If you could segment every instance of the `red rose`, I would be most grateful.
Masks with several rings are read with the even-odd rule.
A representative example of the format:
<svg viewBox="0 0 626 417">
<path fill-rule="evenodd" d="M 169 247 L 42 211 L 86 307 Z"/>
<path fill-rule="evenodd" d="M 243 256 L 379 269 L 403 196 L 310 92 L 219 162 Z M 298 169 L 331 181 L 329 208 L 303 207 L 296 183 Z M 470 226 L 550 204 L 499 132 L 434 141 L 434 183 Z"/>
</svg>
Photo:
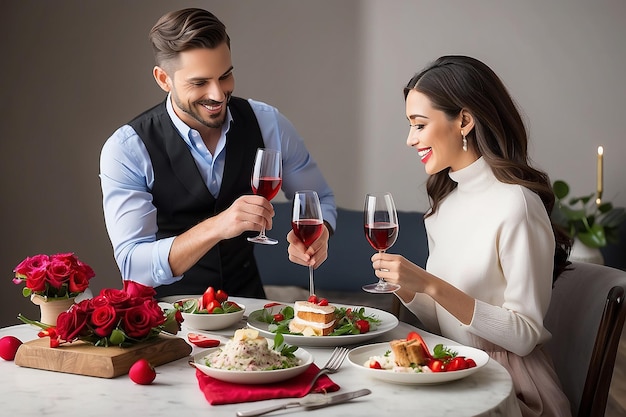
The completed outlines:
<svg viewBox="0 0 626 417">
<path fill-rule="evenodd" d="M 47 274 L 47 270 L 49 262 L 49 257 L 46 255 L 37 255 L 33 257 L 28 257 L 19 264 L 18 264 L 14 270 L 16 277 L 13 281 L 18 284 L 25 279 L 26 281 L 26 287 L 30 289 L 34 292 L 40 292 L 45 291 L 46 287 Z"/>
<path fill-rule="evenodd" d="M 51 258 L 50 263 L 48 267 L 48 276 L 49 284 L 53 287 L 59 289 L 63 284 L 69 280 L 69 276 L 72 269 L 72 262 L 70 258 L 53 255 Z"/>
<path fill-rule="evenodd" d="M 57 319 L 57 333 L 60 339 L 70 342 L 79 337 L 82 333 L 88 329 L 87 324 L 88 312 L 83 308 L 81 307 L 82 302 L 71 307 L 69 311 L 60 313 Z"/>
<path fill-rule="evenodd" d="M 87 289 L 89 285 L 89 281 L 86 275 L 78 272 L 79 271 L 75 271 L 70 274 L 69 281 L 69 291 L 72 293 L 82 293 Z"/>
<path fill-rule="evenodd" d="M 155 327 L 159 326 L 165 322 L 166 318 L 163 311 L 156 300 L 153 299 L 149 300 L 145 300 L 144 305 L 147 311 L 151 318 L 151 327 Z"/>
<path fill-rule="evenodd" d="M 152 328 L 152 315 L 149 309 L 146 308 L 144 304 L 142 304 L 128 309 L 125 314 L 123 320 L 125 332 L 130 337 L 138 339 L 148 336 Z"/>
<path fill-rule="evenodd" d="M 26 280 L 26 287 L 30 289 L 33 292 L 42 292 L 46 290 L 46 286 L 48 279 L 47 269 L 32 269 L 29 276 Z"/>
<path fill-rule="evenodd" d="M 109 304 L 96 307 L 91 314 L 91 323 L 94 327 L 94 332 L 100 337 L 106 337 L 110 335 L 112 330 L 114 329 L 118 322 L 118 316 L 115 307 Z"/>
<path fill-rule="evenodd" d="M 130 299 L 130 297 L 127 293 L 122 290 L 109 288 L 107 289 L 101 289 L 100 296 L 107 300 L 107 302 L 117 307 L 127 306 Z"/>
<path fill-rule="evenodd" d="M 30 275 L 31 271 L 41 269 L 45 270 L 49 262 L 49 256 L 41 254 L 32 257 L 28 257 L 18 264 L 14 270 L 15 273 L 25 277 Z"/>
<path fill-rule="evenodd" d="M 83 276 L 87 281 L 95 276 L 95 271 L 88 265 L 76 258 L 76 272 Z"/>
<path fill-rule="evenodd" d="M 130 296 L 144 298 L 152 298 L 156 295 L 156 291 L 151 287 L 132 281 L 124 280 L 124 291 L 130 295 Z"/>
</svg>

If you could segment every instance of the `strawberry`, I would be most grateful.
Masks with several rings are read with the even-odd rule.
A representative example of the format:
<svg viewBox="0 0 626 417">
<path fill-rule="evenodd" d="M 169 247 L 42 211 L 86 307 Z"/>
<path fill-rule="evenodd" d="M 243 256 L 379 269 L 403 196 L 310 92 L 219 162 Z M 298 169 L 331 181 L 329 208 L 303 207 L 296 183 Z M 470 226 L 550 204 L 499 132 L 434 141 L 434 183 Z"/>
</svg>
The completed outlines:
<svg viewBox="0 0 626 417">
<path fill-rule="evenodd" d="M 135 362 L 131 367 L 129 371 L 129 376 L 131 380 L 137 384 L 143 385 L 147 385 L 152 383 L 156 377 L 156 372 L 154 368 L 146 358 L 142 358 Z"/>
<path fill-rule="evenodd" d="M 316 304 L 318 303 L 318 299 L 316 295 L 313 294 L 309 296 L 308 301 L 308 302 Z"/>
<path fill-rule="evenodd" d="M 228 296 L 226 292 L 220 289 L 215 292 L 215 298 L 220 304 L 224 302 L 228 299 Z"/>
<path fill-rule="evenodd" d="M 17 351 L 19 347 L 23 342 L 17 338 L 13 336 L 5 336 L 0 339 L 0 356 L 5 360 L 9 361 L 13 361 L 16 355 Z"/>
<path fill-rule="evenodd" d="M 325 298 L 321 298 L 317 303 L 318 305 L 323 306 L 328 306 L 329 303 L 327 299 Z"/>
</svg>

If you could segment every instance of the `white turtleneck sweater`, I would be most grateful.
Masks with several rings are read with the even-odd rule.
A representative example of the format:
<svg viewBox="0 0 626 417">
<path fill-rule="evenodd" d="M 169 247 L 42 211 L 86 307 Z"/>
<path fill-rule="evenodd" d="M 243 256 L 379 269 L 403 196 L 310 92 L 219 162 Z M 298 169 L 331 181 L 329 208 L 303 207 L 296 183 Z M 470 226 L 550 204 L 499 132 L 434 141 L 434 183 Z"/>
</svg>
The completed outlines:
<svg viewBox="0 0 626 417">
<path fill-rule="evenodd" d="M 464 325 L 428 296 L 420 293 L 409 303 L 405 304 L 428 328 L 460 343 L 490 350 L 500 347 L 521 356 L 527 355 L 538 345 L 549 339 L 551 334 L 543 327 L 543 319 L 549 305 L 551 295 L 553 262 L 555 243 L 550 221 L 543 204 L 537 194 L 522 186 L 500 183 L 482 157 L 468 167 L 449 174 L 452 180 L 458 183 L 458 187 L 446 197 L 435 214 L 425 220 L 429 246 L 429 253 L 426 270 L 453 285 L 476 299 L 473 318 L 469 325 Z"/>
</svg>

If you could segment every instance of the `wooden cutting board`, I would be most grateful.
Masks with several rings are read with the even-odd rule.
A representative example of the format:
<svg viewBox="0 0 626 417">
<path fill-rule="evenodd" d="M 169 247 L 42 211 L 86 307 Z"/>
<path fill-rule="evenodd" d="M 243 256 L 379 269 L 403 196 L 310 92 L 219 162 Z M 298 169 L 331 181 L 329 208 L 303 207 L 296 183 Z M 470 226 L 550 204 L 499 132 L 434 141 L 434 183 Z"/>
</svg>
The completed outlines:
<svg viewBox="0 0 626 417">
<path fill-rule="evenodd" d="M 154 367 L 188 356 L 193 349 L 184 339 L 172 336 L 160 335 L 157 338 L 125 348 L 115 347 L 97 347 L 87 343 L 79 341 L 63 344 L 56 348 L 49 348 L 49 338 L 41 338 L 24 343 L 19 347 L 14 361 L 18 366 L 68 373 L 106 378 L 112 378 L 127 374 L 131 366 L 140 358 L 146 358 Z"/>
</svg>

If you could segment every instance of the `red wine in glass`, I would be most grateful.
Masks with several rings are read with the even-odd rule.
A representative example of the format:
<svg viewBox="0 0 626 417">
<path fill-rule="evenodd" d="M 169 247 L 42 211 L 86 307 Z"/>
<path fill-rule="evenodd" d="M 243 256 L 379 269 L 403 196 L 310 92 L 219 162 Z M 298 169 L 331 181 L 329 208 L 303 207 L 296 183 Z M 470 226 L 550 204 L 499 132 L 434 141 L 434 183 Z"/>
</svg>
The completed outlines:
<svg viewBox="0 0 626 417">
<path fill-rule="evenodd" d="M 316 240 L 319 238 L 322 233 L 323 222 L 316 219 L 302 219 L 304 220 L 292 221 L 292 229 L 297 237 L 308 247 Z"/>
<path fill-rule="evenodd" d="M 295 235 L 308 247 L 316 241 L 321 235 L 324 227 L 321 206 L 318 195 L 315 191 L 307 190 L 295 192 L 292 210 L 292 218 L 291 225 Z M 310 295 L 314 295 L 314 276 L 313 267 L 309 265 L 309 277 Z"/>
<path fill-rule="evenodd" d="M 254 194 L 264 196 L 269 202 L 276 196 L 282 185 L 282 160 L 280 151 L 270 149 L 260 148 L 257 151 L 251 179 L 251 187 Z M 258 236 L 248 238 L 248 241 L 264 244 L 278 244 L 277 240 L 267 237 L 265 233 L 265 228 L 264 226 Z"/>
<path fill-rule="evenodd" d="M 382 253 L 391 247 L 397 239 L 399 228 L 397 213 L 391 193 L 372 193 L 366 195 L 364 210 L 364 230 L 366 238 L 372 247 Z M 373 293 L 388 293 L 396 291 L 401 287 L 399 285 L 387 283 L 384 279 L 380 278 L 378 282 L 373 284 L 369 284 L 362 287 L 365 291 Z"/>
<path fill-rule="evenodd" d="M 282 179 L 274 177 L 261 177 L 256 184 L 253 179 L 252 186 L 252 190 L 254 194 L 263 196 L 270 202 L 278 193 L 282 184 Z"/>
<path fill-rule="evenodd" d="M 387 222 L 376 222 L 370 225 L 364 225 L 365 234 L 368 241 L 373 248 L 380 251 L 384 251 L 390 248 L 395 243 L 398 233 L 398 225 Z"/>
</svg>

